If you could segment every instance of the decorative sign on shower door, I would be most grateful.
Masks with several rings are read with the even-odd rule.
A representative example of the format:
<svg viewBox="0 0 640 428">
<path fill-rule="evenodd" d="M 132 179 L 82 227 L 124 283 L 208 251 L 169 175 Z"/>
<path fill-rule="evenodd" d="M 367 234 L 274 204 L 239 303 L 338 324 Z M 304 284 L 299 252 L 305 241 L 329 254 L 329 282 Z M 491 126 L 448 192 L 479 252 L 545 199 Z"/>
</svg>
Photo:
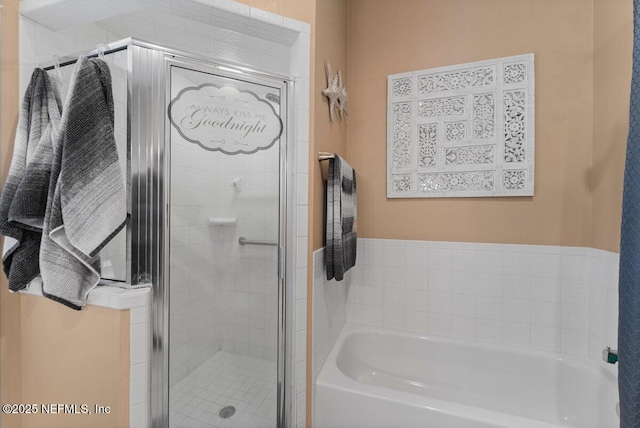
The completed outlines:
<svg viewBox="0 0 640 428">
<path fill-rule="evenodd" d="M 219 86 L 208 83 L 197 86 L 190 86 L 181 90 L 169 105 L 169 117 L 172 124 L 185 140 L 199 145 L 206 150 L 220 151 L 226 154 L 250 154 L 271 147 L 280 137 L 283 128 L 281 119 L 269 102 L 261 99 L 250 91 L 242 91 L 230 86 Z"/>
<path fill-rule="evenodd" d="M 387 198 L 395 198 L 509 196 L 530 196 L 534 194 L 534 54 L 528 54 L 393 75 L 388 76 L 387 159 Z"/>
</svg>

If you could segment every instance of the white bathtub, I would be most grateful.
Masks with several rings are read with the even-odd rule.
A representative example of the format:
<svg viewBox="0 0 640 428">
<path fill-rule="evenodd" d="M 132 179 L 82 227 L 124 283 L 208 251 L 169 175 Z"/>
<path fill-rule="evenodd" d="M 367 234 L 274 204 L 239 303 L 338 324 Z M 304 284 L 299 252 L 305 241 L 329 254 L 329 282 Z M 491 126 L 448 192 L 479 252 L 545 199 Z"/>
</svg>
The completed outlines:
<svg viewBox="0 0 640 428">
<path fill-rule="evenodd" d="M 418 428 L 612 428 L 620 426 L 615 409 L 617 401 L 617 384 L 614 375 L 586 358 L 569 358 L 550 353 L 426 336 L 351 324 L 346 324 L 319 375 L 316 386 L 316 427 L 321 428 Z"/>
</svg>

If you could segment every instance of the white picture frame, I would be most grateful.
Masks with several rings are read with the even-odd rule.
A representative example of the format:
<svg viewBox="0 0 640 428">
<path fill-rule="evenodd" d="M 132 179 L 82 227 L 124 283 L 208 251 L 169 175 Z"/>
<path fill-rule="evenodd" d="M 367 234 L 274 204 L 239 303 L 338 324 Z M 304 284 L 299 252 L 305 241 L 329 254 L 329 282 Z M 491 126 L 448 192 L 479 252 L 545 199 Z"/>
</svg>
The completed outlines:
<svg viewBox="0 0 640 428">
<path fill-rule="evenodd" d="M 397 74 L 388 76 L 387 117 L 387 198 L 480 197 L 534 196 L 535 126 L 535 86 L 534 53 Z"/>
</svg>

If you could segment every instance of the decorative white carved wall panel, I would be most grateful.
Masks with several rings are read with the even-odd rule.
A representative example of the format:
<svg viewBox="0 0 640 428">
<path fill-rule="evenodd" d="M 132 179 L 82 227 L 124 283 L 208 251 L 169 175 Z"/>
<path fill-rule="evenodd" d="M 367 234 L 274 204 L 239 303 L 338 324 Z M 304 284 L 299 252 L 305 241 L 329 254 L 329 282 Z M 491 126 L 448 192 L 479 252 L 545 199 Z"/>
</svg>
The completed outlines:
<svg viewBox="0 0 640 428">
<path fill-rule="evenodd" d="M 534 54 L 522 55 L 392 75 L 388 76 L 387 198 L 452 197 L 521 196 L 532 196 L 534 192 L 534 129 L 535 101 Z"/>
</svg>

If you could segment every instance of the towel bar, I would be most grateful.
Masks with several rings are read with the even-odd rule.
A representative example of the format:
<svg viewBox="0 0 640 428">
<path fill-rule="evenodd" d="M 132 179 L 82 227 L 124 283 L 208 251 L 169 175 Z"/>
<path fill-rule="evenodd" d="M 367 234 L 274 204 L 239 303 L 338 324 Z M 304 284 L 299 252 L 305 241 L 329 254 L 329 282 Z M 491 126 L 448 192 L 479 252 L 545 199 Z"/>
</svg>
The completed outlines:
<svg viewBox="0 0 640 428">
<path fill-rule="evenodd" d="M 335 154 L 334 153 L 324 152 L 319 152 L 319 161 L 322 161 L 335 158 Z"/>
<path fill-rule="evenodd" d="M 252 245 L 271 246 L 278 246 L 278 242 L 262 241 L 257 241 L 249 240 L 243 236 L 238 239 L 239 244 L 244 246 L 245 245 Z"/>
</svg>

